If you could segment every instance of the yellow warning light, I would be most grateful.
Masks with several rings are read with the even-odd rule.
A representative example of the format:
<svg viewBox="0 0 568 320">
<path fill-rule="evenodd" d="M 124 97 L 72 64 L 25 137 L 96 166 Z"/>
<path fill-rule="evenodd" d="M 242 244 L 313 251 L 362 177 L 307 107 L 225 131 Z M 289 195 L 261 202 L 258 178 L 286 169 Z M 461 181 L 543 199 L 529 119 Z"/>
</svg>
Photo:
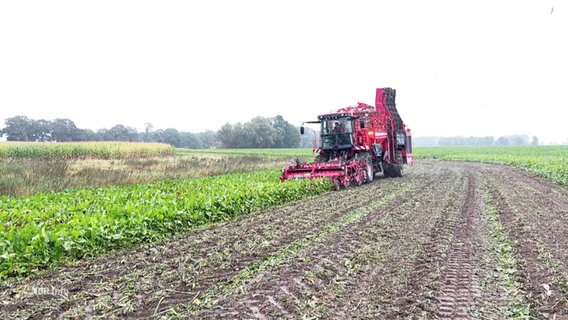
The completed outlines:
<svg viewBox="0 0 568 320">
<path fill-rule="evenodd" d="M 370 136 L 374 136 L 374 131 L 368 131 L 368 135 Z"/>
</svg>

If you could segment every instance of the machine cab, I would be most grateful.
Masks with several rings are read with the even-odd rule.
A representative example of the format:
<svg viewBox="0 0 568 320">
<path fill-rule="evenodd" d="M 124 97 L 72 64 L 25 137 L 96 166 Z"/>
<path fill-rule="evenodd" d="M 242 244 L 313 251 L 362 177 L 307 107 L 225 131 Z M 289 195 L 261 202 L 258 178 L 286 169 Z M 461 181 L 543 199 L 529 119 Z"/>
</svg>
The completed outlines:
<svg viewBox="0 0 568 320">
<path fill-rule="evenodd" d="M 350 149 L 354 146 L 353 131 L 353 118 L 348 116 L 320 116 L 321 128 L 320 134 L 321 134 L 320 148 L 324 150 L 340 149 Z"/>
</svg>

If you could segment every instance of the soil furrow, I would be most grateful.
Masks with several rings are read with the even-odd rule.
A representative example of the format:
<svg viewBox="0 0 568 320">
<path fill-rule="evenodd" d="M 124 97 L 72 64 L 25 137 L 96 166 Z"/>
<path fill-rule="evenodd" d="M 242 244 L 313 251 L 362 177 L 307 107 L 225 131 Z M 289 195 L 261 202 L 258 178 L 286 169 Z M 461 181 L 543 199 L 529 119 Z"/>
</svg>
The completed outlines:
<svg viewBox="0 0 568 320">
<path fill-rule="evenodd" d="M 250 312 L 261 314 L 270 318 L 282 316 L 287 313 L 293 313 L 298 308 L 294 298 L 306 297 L 306 292 L 317 293 L 315 287 L 326 278 L 320 279 L 317 269 L 324 265 L 333 269 L 343 264 L 349 265 L 351 260 L 344 257 L 355 251 L 356 247 L 366 244 L 357 237 L 363 235 L 370 225 L 380 222 L 380 218 L 393 213 L 389 209 L 394 207 L 410 194 L 418 193 L 418 186 L 406 192 L 398 195 L 388 202 L 381 203 L 378 208 L 371 208 L 369 212 L 364 207 L 357 212 L 352 213 L 354 218 L 330 232 L 326 232 L 312 239 L 298 251 L 293 253 L 287 258 L 285 263 L 268 269 L 256 275 L 252 281 L 243 283 L 240 289 L 247 293 L 243 296 L 239 291 L 230 292 L 228 296 L 214 306 L 212 312 L 197 313 L 196 318 L 208 317 L 225 316 L 217 313 L 218 309 L 223 310 L 230 307 L 233 313 L 238 312 L 240 317 L 251 316 Z M 334 257 L 333 261 L 328 258 Z"/>
<path fill-rule="evenodd" d="M 549 249 L 551 244 L 546 244 L 547 237 L 543 235 L 543 229 L 554 233 L 561 232 L 565 235 L 556 237 L 566 238 L 565 230 L 551 230 L 546 226 L 540 226 L 540 224 L 530 224 L 530 216 L 535 213 L 531 205 L 523 204 L 526 200 L 526 194 L 522 196 L 503 185 L 496 184 L 492 190 L 492 195 L 500 211 L 499 213 L 509 233 L 514 237 L 516 250 L 521 259 L 521 270 L 524 281 L 524 287 L 527 292 L 527 298 L 531 306 L 530 311 L 531 316 L 535 318 L 544 318 L 564 316 L 568 316 L 568 278 L 566 270 L 566 264 L 552 258 Z M 567 247 L 566 242 L 552 244 L 556 252 L 566 253 Z M 520 208 L 512 204 L 522 204 Z"/>
</svg>

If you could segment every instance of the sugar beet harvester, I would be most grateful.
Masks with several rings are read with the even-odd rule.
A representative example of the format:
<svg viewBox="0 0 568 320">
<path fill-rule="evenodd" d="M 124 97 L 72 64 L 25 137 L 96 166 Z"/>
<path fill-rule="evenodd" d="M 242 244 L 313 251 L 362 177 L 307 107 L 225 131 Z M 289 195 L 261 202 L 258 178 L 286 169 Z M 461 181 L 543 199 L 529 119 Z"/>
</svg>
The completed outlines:
<svg viewBox="0 0 568 320">
<path fill-rule="evenodd" d="M 382 172 L 385 177 L 401 177 L 403 164 L 413 164 L 411 131 L 403 122 L 396 108 L 395 102 L 396 90 L 389 88 L 378 88 L 376 92 L 375 107 L 360 102 L 356 105 L 340 109 L 333 113 L 319 115 L 317 121 L 308 121 L 303 123 L 300 132 L 304 135 L 304 123 L 315 123 L 320 124 L 320 132 L 315 134 L 313 145 L 314 153 L 318 153 L 314 162 L 304 163 L 297 159 L 291 164 L 283 168 L 281 180 L 304 178 L 328 178 L 337 190 L 343 187 L 371 182 L 374 178 L 376 173 Z"/>
</svg>

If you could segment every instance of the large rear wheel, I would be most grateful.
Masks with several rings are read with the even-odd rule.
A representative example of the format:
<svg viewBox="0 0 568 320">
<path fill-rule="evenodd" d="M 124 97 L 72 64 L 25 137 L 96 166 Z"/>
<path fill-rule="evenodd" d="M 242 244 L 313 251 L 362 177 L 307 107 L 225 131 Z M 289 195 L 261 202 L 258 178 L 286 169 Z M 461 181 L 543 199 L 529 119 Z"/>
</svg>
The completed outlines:
<svg viewBox="0 0 568 320">
<path fill-rule="evenodd" d="M 398 177 L 402 177 L 402 166 L 398 165 L 386 164 L 384 166 L 384 176 L 387 177 L 393 178 Z"/>
</svg>

